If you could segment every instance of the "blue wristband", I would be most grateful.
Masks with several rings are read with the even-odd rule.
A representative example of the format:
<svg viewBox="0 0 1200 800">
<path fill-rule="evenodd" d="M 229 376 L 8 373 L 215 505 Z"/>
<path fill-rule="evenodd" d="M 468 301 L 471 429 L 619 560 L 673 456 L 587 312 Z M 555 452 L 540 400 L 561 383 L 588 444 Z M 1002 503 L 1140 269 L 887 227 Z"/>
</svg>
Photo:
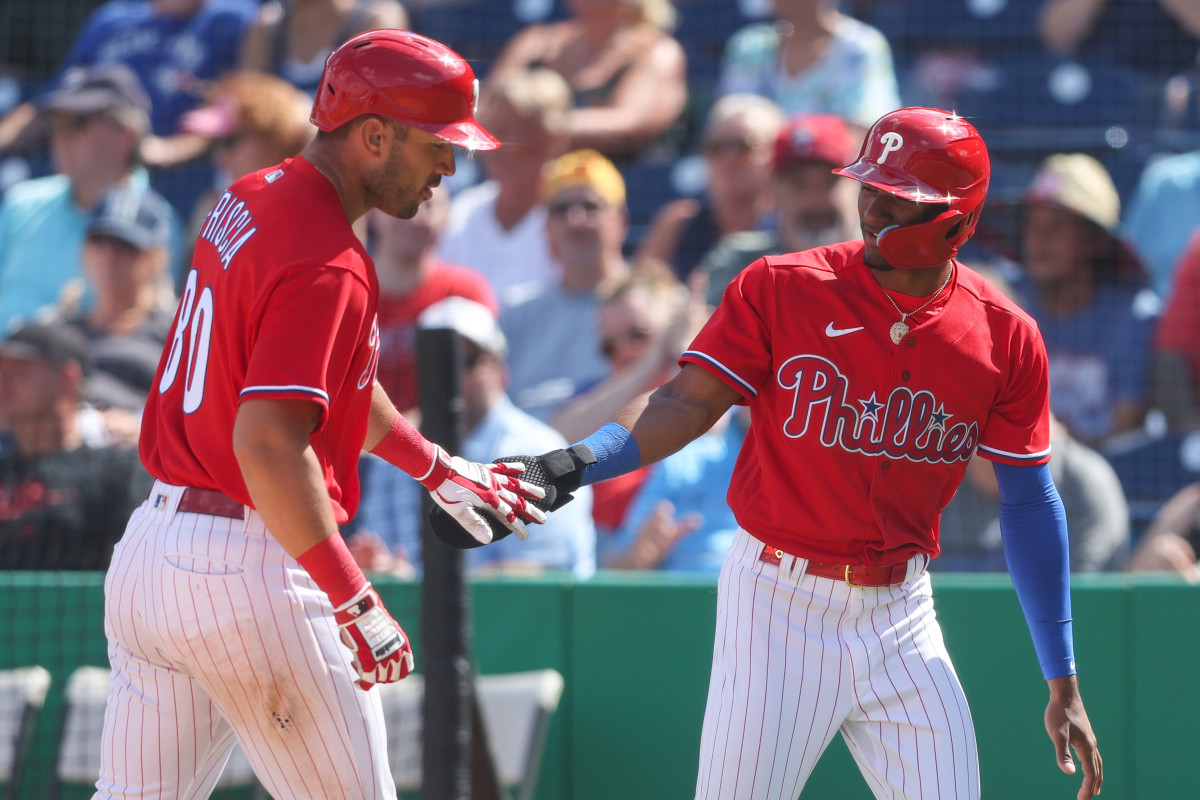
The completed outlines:
<svg viewBox="0 0 1200 800">
<path fill-rule="evenodd" d="M 1075 673 L 1073 650 L 1067 527 L 1064 509 L 1046 464 L 1035 466 L 1013 466 L 994 463 L 1001 496 L 1000 523 L 1009 571 L 1032 637 L 1044 678 L 1049 679 Z"/>
<path fill-rule="evenodd" d="M 584 468 L 581 479 L 581 485 L 591 485 L 638 469 L 641 465 L 640 448 L 630 432 L 622 426 L 614 422 L 609 422 L 581 442 L 589 448 L 596 458 L 596 462 Z"/>
</svg>

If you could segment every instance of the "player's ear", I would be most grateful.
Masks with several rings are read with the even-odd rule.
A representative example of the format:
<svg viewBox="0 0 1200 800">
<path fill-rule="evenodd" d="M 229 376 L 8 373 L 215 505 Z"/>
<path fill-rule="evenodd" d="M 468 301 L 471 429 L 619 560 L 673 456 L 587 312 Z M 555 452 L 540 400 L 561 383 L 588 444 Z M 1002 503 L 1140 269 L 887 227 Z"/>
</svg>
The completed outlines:
<svg viewBox="0 0 1200 800">
<path fill-rule="evenodd" d="M 365 115 L 363 122 L 358 132 L 361 141 L 371 154 L 376 155 L 381 153 L 389 124 L 388 120 L 376 115 Z"/>
</svg>

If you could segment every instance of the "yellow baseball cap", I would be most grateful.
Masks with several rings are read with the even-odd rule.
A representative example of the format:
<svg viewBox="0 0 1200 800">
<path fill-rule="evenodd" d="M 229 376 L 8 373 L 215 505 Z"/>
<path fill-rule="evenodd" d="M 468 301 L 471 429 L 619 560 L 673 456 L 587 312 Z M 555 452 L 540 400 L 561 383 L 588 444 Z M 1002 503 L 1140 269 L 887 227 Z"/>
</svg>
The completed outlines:
<svg viewBox="0 0 1200 800">
<path fill-rule="evenodd" d="M 543 169 L 541 197 L 543 202 L 547 202 L 564 189 L 577 186 L 586 186 L 592 188 L 611 206 L 624 206 L 626 197 L 625 182 L 619 171 L 611 161 L 597 151 L 585 149 L 569 152 L 546 164 Z"/>
</svg>

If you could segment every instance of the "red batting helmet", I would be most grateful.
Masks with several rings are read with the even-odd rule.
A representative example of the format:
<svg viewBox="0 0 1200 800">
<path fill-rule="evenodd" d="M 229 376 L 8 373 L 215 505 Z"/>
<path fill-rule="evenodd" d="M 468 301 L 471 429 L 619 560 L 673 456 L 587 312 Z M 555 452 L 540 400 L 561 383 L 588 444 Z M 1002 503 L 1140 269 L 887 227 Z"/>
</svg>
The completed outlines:
<svg viewBox="0 0 1200 800">
<path fill-rule="evenodd" d="M 936 266 L 954 256 L 975 230 L 989 184 L 990 164 L 985 143 L 972 125 L 952 112 L 930 108 L 903 108 L 885 115 L 874 124 L 865 138 L 857 162 L 833 171 L 888 193 L 916 202 L 948 205 L 947 209 L 930 221 L 904 226 L 892 226 L 879 233 L 878 246 L 886 261 L 896 268 L 916 268 Z"/>
<path fill-rule="evenodd" d="M 474 150 L 492 150 L 500 143 L 473 119 L 480 86 L 470 65 L 455 52 L 439 42 L 408 31 L 382 29 L 364 32 L 348 40 L 330 54 L 326 61 L 310 119 L 321 131 L 331 131 L 364 114 L 376 114 Z"/>
</svg>

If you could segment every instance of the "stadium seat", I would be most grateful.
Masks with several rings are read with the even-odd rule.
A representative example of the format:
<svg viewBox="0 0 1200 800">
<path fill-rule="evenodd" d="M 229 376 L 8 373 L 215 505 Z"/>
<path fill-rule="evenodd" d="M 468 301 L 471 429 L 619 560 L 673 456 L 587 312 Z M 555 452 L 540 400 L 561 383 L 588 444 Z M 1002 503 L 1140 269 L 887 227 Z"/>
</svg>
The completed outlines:
<svg viewBox="0 0 1200 800">
<path fill-rule="evenodd" d="M 564 686 L 563 676 L 553 668 L 523 672 L 478 676 L 476 682 L 481 710 L 493 759 L 501 784 L 514 794 L 515 800 L 531 800 L 534 796 L 549 724 L 561 698 Z M 377 686 L 383 706 L 388 735 L 388 756 L 398 791 L 413 791 L 421 787 L 421 741 L 424 682 L 422 675 L 412 675 L 400 682 Z"/>
<path fill-rule="evenodd" d="M 1140 73 L 1110 62 L 1082 62 L 1040 54 L 995 59 L 996 79 L 990 87 L 964 87 L 959 93 L 956 110 L 980 129 L 992 151 L 1033 151 L 1054 152 L 1115 150 L 1139 146 L 1157 115 L 1156 89 Z"/>
<path fill-rule="evenodd" d="M 445 43 L 454 49 L 470 62 L 478 77 L 484 78 L 504 46 L 518 31 L 529 25 L 563 18 L 567 14 L 565 0 L 443 0 L 414 10 L 414 28 L 417 32 Z"/>
<path fill-rule="evenodd" d="M 887 37 L 900 61 L 906 61 L 928 50 L 949 48 L 965 50 L 982 54 L 994 54 L 1036 50 L 1041 48 L 1037 35 L 1037 14 L 1043 0 L 877 0 L 868 21 Z"/>
<path fill-rule="evenodd" d="M 3 796 L 6 800 L 12 800 L 18 796 L 21 777 L 33 727 L 42 708 L 51 682 L 50 672 L 39 666 L 0 671 L 0 786 L 4 787 Z"/>
<path fill-rule="evenodd" d="M 640 240 L 655 213 L 665 204 L 677 198 L 702 194 L 705 184 L 702 160 L 695 156 L 685 156 L 678 158 L 653 159 L 618 165 L 626 183 L 627 206 L 630 219 L 630 231 L 626 244 L 626 251 L 632 251 Z"/>
<path fill-rule="evenodd" d="M 108 668 L 82 666 L 75 669 L 68 678 L 65 693 L 65 711 L 55 774 L 57 795 L 64 784 L 94 784 L 100 772 L 101 760 L 100 744 L 102 736 L 104 716 L 111 672 Z M 241 787 L 253 787 L 253 797 L 266 797 L 254 774 L 251 766 L 240 746 L 236 744 L 216 785 L 218 789 Z"/>
<path fill-rule="evenodd" d="M 678 22 L 673 34 L 687 52 L 689 86 L 698 81 L 709 89 L 715 81 L 728 37 L 744 26 L 770 17 L 771 4 L 762 0 L 682 0 L 676 3 Z"/>
<path fill-rule="evenodd" d="M 1105 449 L 1103 453 L 1113 467 L 1126 494 L 1135 531 L 1140 533 L 1153 518 L 1163 504 L 1182 488 L 1200 479 L 1200 431 L 1187 434 L 1169 434 L 1161 436 L 1137 436 Z"/>
</svg>

